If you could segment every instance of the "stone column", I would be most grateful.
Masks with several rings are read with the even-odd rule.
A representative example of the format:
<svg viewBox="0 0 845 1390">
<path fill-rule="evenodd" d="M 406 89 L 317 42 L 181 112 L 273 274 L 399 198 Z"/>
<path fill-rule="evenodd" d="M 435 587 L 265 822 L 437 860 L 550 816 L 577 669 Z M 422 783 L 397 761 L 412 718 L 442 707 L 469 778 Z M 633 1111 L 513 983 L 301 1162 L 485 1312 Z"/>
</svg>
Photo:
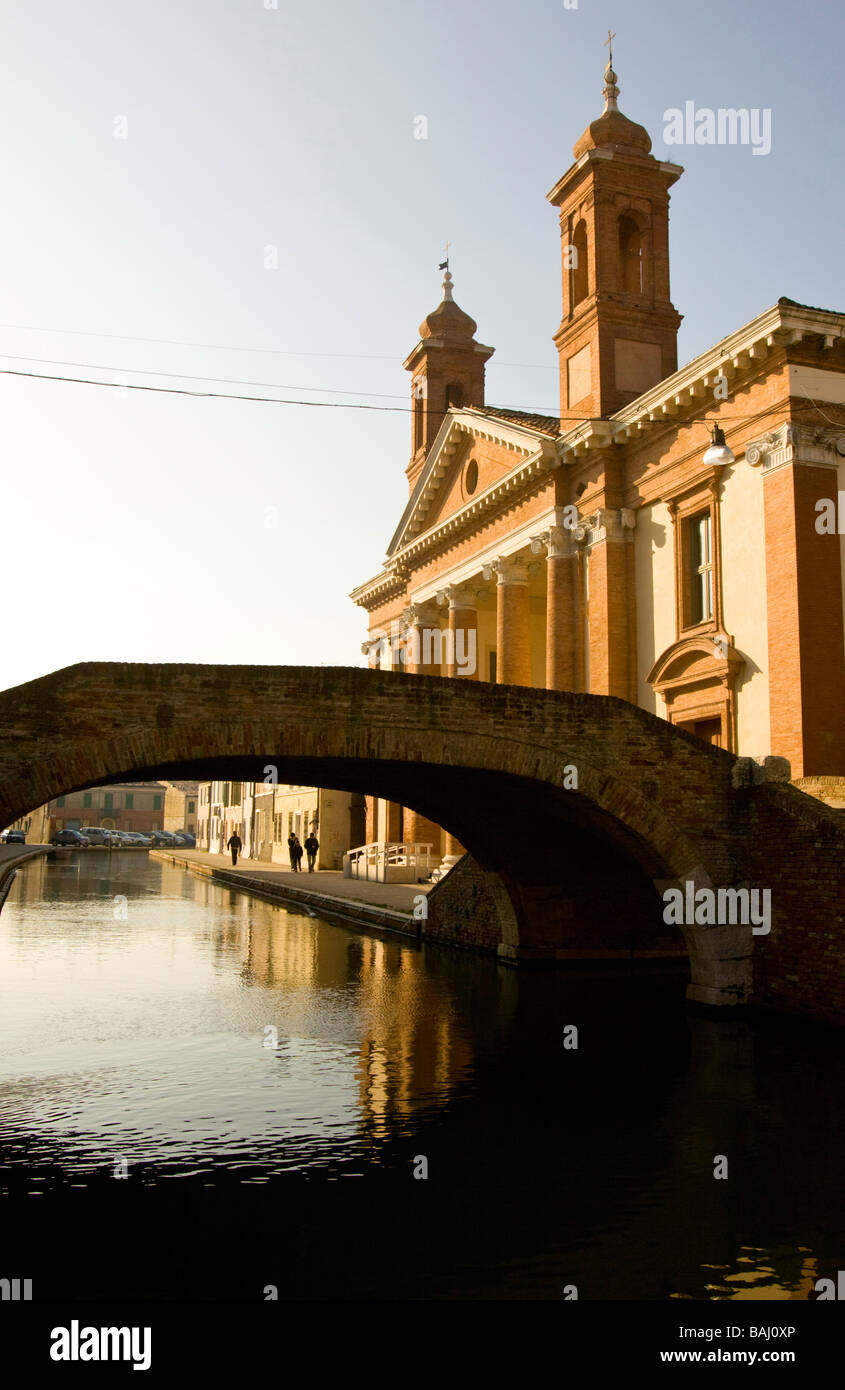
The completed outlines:
<svg viewBox="0 0 845 1390">
<path fill-rule="evenodd" d="M 570 534 L 561 527 L 553 527 L 532 540 L 531 549 L 536 555 L 545 549 L 547 557 L 546 570 L 546 689 L 572 691 L 577 689 L 575 658 L 576 648 L 576 568 L 577 559 Z"/>
<path fill-rule="evenodd" d="M 447 675 L 456 678 L 478 679 L 478 622 L 475 592 L 460 585 L 451 585 L 438 592 L 437 601 L 441 606 L 448 603 L 448 628 Z M 442 868 L 447 869 L 453 865 L 466 853 L 466 849 L 456 837 L 448 831 L 444 831 Z"/>
<path fill-rule="evenodd" d="M 636 649 L 636 612 L 631 580 L 632 560 L 628 547 L 633 540 L 634 512 L 626 510 L 600 509 L 592 520 L 589 537 L 588 578 L 589 693 L 614 695 L 636 704 L 636 666 L 632 656 Z"/>
<path fill-rule="evenodd" d="M 839 465 L 845 453 L 845 434 L 841 427 L 823 428 L 790 423 L 746 447 L 746 463 L 763 471 L 771 752 L 790 760 L 793 778 L 814 774 L 845 775 L 845 664 L 843 657 L 842 529 L 844 525 L 845 493 L 839 491 Z"/>
<path fill-rule="evenodd" d="M 403 611 L 403 618 L 406 624 L 405 648 L 406 652 L 405 669 L 409 674 L 428 675 L 440 675 L 440 662 L 432 659 L 436 654 L 439 658 L 439 650 L 437 644 L 424 638 L 425 631 L 439 628 L 439 617 L 435 608 L 427 604 L 411 604 Z"/>
<path fill-rule="evenodd" d="M 497 580 L 497 683 L 531 686 L 531 661 L 529 620 L 528 575 L 526 566 L 511 557 L 501 557 L 484 571 L 485 579 L 495 572 Z"/>
<path fill-rule="evenodd" d="M 406 625 L 405 642 L 406 659 L 404 668 L 409 674 L 424 675 L 440 675 L 440 665 L 431 659 L 435 652 L 435 643 L 423 641 L 423 630 L 439 627 L 439 619 L 436 609 L 430 605 L 411 604 L 404 610 L 403 619 Z M 441 854 L 444 835 L 441 827 L 411 807 L 404 807 L 404 841 L 412 843 L 432 843 L 432 855 L 436 860 Z"/>
<path fill-rule="evenodd" d="M 475 592 L 462 586 L 451 585 L 438 593 L 437 600 L 440 605 L 448 603 L 447 675 L 451 677 L 478 679 L 478 619 Z"/>
</svg>

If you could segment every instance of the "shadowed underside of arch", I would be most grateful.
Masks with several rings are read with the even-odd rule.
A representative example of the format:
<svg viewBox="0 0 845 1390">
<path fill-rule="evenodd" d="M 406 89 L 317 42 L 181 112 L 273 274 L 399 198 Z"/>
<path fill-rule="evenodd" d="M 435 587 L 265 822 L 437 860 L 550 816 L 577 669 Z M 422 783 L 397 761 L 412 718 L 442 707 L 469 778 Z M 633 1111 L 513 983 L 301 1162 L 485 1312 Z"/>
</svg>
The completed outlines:
<svg viewBox="0 0 845 1390">
<path fill-rule="evenodd" d="M 600 893 L 604 861 L 624 864 L 645 883 L 687 880 L 714 886 L 735 884 L 747 873 L 748 803 L 731 784 L 736 760 L 619 699 L 341 667 L 257 667 L 84 663 L 0 693 L 0 823 L 4 824 L 66 792 L 125 778 L 231 778 L 261 782 L 268 763 L 277 766 L 279 782 L 328 786 L 380 796 L 418 810 L 453 833 L 466 845 L 500 900 L 510 903 L 500 934 L 500 951 L 508 958 L 554 953 L 555 915 L 567 883 L 584 896 L 588 881 Z M 727 989 L 732 1000 L 748 986 L 750 942 L 739 943 L 685 928 L 695 990 L 724 995 L 716 980 L 726 954 L 740 962 Z"/>
</svg>

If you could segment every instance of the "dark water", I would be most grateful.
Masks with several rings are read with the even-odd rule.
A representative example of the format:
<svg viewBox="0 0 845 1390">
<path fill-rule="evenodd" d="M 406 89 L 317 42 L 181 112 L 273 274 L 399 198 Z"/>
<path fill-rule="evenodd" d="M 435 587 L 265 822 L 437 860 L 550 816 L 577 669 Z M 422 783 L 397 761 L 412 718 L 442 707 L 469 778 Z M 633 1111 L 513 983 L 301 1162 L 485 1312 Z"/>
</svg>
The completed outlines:
<svg viewBox="0 0 845 1390">
<path fill-rule="evenodd" d="M 144 855 L 87 853 L 23 868 L 0 915 L 0 1206 L 5 1274 L 36 1277 L 36 1293 L 163 1298 L 259 1298 L 270 1283 L 285 1297 L 561 1299 L 564 1286 L 576 1285 L 581 1299 L 806 1299 L 816 1279 L 843 1267 L 843 1135 L 839 1120 L 845 1053 L 840 1036 L 779 1021 L 715 1021 L 686 1014 L 682 971 L 513 972 L 485 959 L 356 932 L 244 897 Z M 727 1157 L 728 1180 L 713 1180 L 716 1155 Z M 578 1050 L 561 1045 L 568 1024 L 578 1027 Z"/>
</svg>

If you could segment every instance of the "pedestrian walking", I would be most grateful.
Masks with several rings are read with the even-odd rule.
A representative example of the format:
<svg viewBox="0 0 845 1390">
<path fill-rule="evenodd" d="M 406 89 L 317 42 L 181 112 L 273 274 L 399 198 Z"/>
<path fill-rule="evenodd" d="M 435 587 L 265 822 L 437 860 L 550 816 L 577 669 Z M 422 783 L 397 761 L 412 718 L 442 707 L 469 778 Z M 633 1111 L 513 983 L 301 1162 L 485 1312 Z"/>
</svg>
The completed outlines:
<svg viewBox="0 0 845 1390">
<path fill-rule="evenodd" d="M 298 837 L 295 837 L 294 850 L 294 857 L 295 871 L 300 872 L 301 870 L 301 861 L 303 854 L 303 848 Z"/>
<path fill-rule="evenodd" d="M 304 848 L 307 854 L 309 872 L 314 872 L 315 866 L 316 856 L 319 849 L 319 843 L 313 830 L 304 842 Z"/>
<path fill-rule="evenodd" d="M 288 837 L 288 846 L 290 867 L 292 871 L 296 871 L 298 866 L 296 858 L 295 847 L 298 842 L 296 836 L 292 830 Z"/>
<path fill-rule="evenodd" d="M 242 841 L 236 829 L 227 842 L 227 847 L 231 850 L 232 862 L 234 867 L 237 862 L 238 856 L 242 848 Z"/>
</svg>

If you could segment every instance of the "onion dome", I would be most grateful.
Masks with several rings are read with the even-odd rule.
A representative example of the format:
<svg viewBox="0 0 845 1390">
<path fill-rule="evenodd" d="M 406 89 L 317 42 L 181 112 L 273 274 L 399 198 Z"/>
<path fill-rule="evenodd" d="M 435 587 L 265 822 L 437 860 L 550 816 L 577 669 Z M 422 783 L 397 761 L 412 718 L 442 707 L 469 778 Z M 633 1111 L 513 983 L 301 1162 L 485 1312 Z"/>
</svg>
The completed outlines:
<svg viewBox="0 0 845 1390">
<path fill-rule="evenodd" d="M 643 126 L 631 121 L 618 109 L 617 100 L 619 93 L 616 74 L 609 62 L 604 74 L 605 84 L 603 91 L 605 102 L 604 112 L 599 118 L 592 122 L 573 147 L 573 156 L 577 161 L 585 153 L 592 149 L 607 147 L 629 154 L 648 155 L 652 147 L 650 136 Z"/>
<path fill-rule="evenodd" d="M 468 340 L 472 339 L 477 329 L 477 323 L 455 303 L 452 297 L 452 276 L 447 268 L 442 284 L 443 294 L 441 302 L 424 320 L 420 326 L 420 338 L 424 340 L 430 337 Z"/>
</svg>

